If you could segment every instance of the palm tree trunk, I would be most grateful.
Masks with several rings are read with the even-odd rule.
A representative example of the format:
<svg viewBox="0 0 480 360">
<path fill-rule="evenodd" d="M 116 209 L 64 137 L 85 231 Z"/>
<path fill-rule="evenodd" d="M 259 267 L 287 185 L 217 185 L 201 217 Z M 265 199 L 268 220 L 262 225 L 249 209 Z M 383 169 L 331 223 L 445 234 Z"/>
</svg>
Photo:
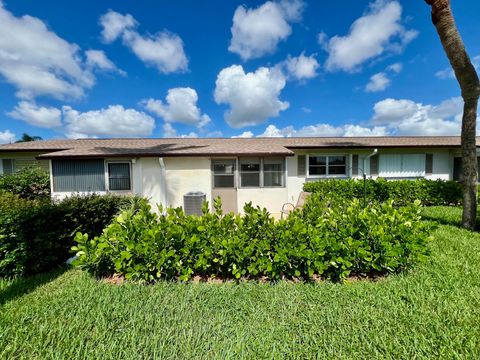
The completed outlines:
<svg viewBox="0 0 480 360">
<path fill-rule="evenodd" d="M 431 6 L 432 14 L 432 21 L 436 29 L 445 52 L 449 60 L 461 89 L 461 93 L 464 101 L 464 110 L 462 120 L 461 140 L 462 160 L 463 178 L 464 184 L 462 225 L 466 228 L 471 229 L 475 228 L 477 201 L 477 178 L 478 170 L 476 148 L 476 125 L 478 100 L 480 93 L 480 82 L 476 71 L 470 60 L 460 35 L 457 29 L 450 5 L 450 0 L 425 0 L 427 4 Z"/>
</svg>

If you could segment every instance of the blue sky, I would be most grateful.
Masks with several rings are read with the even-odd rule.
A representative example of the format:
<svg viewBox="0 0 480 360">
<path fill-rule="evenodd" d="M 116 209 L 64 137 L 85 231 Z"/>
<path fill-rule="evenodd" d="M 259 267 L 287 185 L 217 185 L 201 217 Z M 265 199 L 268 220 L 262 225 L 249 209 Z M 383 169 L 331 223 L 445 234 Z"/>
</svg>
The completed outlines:
<svg viewBox="0 0 480 360">
<path fill-rule="evenodd" d="M 299 0 L 257 1 L 114 1 L 86 2 L 0 0 L 0 26 L 5 32 L 0 40 L 0 143 L 15 140 L 24 132 L 46 138 L 81 137 L 264 136 L 442 135 L 459 134 L 462 105 L 459 90 L 430 19 L 429 7 L 422 1 L 303 1 Z M 480 18 L 480 3 L 476 1 L 454 1 L 452 5 L 459 29 L 473 61 L 480 65 L 480 47 L 478 25 Z"/>
</svg>

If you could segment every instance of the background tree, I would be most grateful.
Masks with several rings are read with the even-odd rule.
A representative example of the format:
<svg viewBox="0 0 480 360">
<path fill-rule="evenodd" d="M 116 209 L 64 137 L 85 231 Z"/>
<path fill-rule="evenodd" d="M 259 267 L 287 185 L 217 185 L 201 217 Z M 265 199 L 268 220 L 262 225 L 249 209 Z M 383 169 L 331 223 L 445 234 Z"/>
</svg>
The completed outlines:
<svg viewBox="0 0 480 360">
<path fill-rule="evenodd" d="M 41 140 L 43 139 L 39 136 L 32 136 L 26 133 L 23 133 L 22 137 L 18 140 L 15 142 L 18 143 L 26 142 L 37 141 Z"/>
<path fill-rule="evenodd" d="M 476 124 L 478 100 L 480 93 L 480 85 L 478 76 L 476 71 L 470 60 L 461 37 L 457 29 L 450 4 L 450 0 L 425 0 L 427 4 L 431 6 L 432 21 L 436 29 L 445 52 L 454 71 L 457 80 L 460 86 L 464 105 L 462 121 L 461 138 L 462 162 L 464 188 L 463 201 L 463 212 L 462 225 L 467 228 L 474 230 L 475 226 L 477 203 L 477 184 L 478 168 L 476 150 Z"/>
</svg>

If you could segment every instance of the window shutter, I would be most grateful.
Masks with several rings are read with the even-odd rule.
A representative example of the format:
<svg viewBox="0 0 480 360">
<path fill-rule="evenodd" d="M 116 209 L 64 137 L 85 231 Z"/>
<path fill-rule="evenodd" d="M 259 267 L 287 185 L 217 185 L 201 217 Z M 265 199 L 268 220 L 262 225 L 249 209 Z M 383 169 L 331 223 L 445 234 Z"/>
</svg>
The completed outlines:
<svg viewBox="0 0 480 360">
<path fill-rule="evenodd" d="M 359 158 L 358 154 L 353 154 L 352 157 L 352 166 L 351 164 L 352 170 L 352 176 L 357 176 L 359 168 L 358 169 Z"/>
<path fill-rule="evenodd" d="M 432 175 L 433 171 L 433 154 L 426 154 L 425 169 L 425 175 Z"/>
<path fill-rule="evenodd" d="M 297 158 L 297 175 L 300 176 L 306 176 L 306 155 L 298 155 Z"/>
<path fill-rule="evenodd" d="M 378 155 L 377 155 L 370 157 L 370 175 L 373 176 L 378 176 Z"/>
</svg>

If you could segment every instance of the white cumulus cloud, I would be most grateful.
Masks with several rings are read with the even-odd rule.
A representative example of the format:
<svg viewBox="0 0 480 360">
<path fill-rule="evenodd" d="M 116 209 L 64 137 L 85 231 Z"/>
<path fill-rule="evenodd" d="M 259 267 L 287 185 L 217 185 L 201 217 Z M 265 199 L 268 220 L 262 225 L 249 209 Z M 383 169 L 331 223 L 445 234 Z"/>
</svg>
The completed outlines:
<svg viewBox="0 0 480 360">
<path fill-rule="evenodd" d="M 320 124 L 310 125 L 299 128 L 301 129 L 296 129 L 292 126 L 288 126 L 280 129 L 273 125 L 269 125 L 262 134 L 258 135 L 260 137 L 341 137 L 364 136 L 386 136 L 386 128 L 381 126 L 377 126 L 370 128 L 352 124 L 339 126 L 335 126 L 328 124 L 322 123 Z"/>
<path fill-rule="evenodd" d="M 114 41 L 118 38 L 123 34 L 125 30 L 135 28 L 138 24 L 136 20 L 129 14 L 123 15 L 115 11 L 109 10 L 106 14 L 102 15 L 99 22 L 102 27 L 102 38 L 106 43 L 110 43 Z"/>
<path fill-rule="evenodd" d="M 305 5 L 302 0 L 284 0 L 282 1 L 268 1 L 258 7 L 253 9 L 249 9 L 241 5 L 236 9 L 233 18 L 233 24 L 231 28 L 232 37 L 229 47 L 229 51 L 238 54 L 245 60 L 256 58 L 275 52 L 279 42 L 288 38 L 292 31 L 290 23 L 294 21 L 299 21 Z"/>
<path fill-rule="evenodd" d="M 461 127 L 461 119 L 463 111 L 463 100 L 459 97 L 455 97 L 444 101 L 437 105 L 427 105 L 406 99 L 396 99 L 388 98 L 378 102 L 374 106 L 374 114 L 371 120 L 372 124 L 379 126 L 386 126 L 391 134 L 398 135 L 429 135 L 433 136 L 450 135 L 459 135 Z"/>
<path fill-rule="evenodd" d="M 155 121 L 151 116 L 133 109 L 126 109 L 120 105 L 111 105 L 105 109 L 86 111 L 88 112 L 80 112 L 68 106 L 64 106 L 62 110 L 67 133 L 67 136 L 71 138 L 97 137 L 121 137 L 144 136 L 150 136 L 155 126 Z"/>
<path fill-rule="evenodd" d="M 398 52 L 402 50 L 404 46 L 417 36 L 417 32 L 413 30 L 406 30 L 402 24 L 402 7 L 398 1 L 386 0 L 376 0 L 370 4 L 368 9 L 363 16 L 355 20 L 351 26 L 348 34 L 344 36 L 335 35 L 327 41 L 323 34 L 321 39 L 328 54 L 326 65 L 326 69 L 330 71 L 338 70 L 342 70 L 350 72 L 358 70 L 363 63 L 379 56 L 387 52 Z"/>
<path fill-rule="evenodd" d="M 172 123 L 165 123 L 163 126 L 163 137 L 168 138 L 198 138 L 198 134 L 194 132 L 191 132 L 187 134 L 183 134 L 179 135 L 176 130 L 171 124 Z"/>
<path fill-rule="evenodd" d="M 377 92 L 385 90 L 389 85 L 390 85 L 391 81 L 385 72 L 381 72 L 375 74 L 371 76 L 370 80 L 367 84 L 365 88 L 366 93 L 367 92 Z"/>
<path fill-rule="evenodd" d="M 77 98 L 84 95 L 84 90 L 93 86 L 95 82 L 94 76 L 85 67 L 79 54 L 79 47 L 66 41 L 50 30 L 44 22 L 38 18 L 27 15 L 16 17 L 4 8 L 0 1 L 0 26 L 2 30 L 2 36 L 0 36 L 0 74 L 9 83 L 17 88 L 16 96 L 26 99 L 32 99 L 37 96 L 44 95 L 52 96 L 58 99 Z"/>
<path fill-rule="evenodd" d="M 151 98 L 142 102 L 146 109 L 160 117 L 167 122 L 177 122 L 190 125 L 194 125 L 198 127 L 202 127 L 209 123 L 211 120 L 209 116 L 201 113 L 201 110 L 197 107 L 198 97 L 197 93 L 194 89 L 187 87 L 183 88 L 173 88 L 168 90 L 165 103 L 161 100 L 157 100 Z"/>
<path fill-rule="evenodd" d="M 26 101 L 20 101 L 8 115 L 13 118 L 24 121 L 29 124 L 34 126 L 48 128 L 53 128 L 61 126 L 61 112 L 59 109 L 52 107 L 45 107 L 37 106 L 35 103 Z"/>
<path fill-rule="evenodd" d="M 121 37 L 123 44 L 129 48 L 135 55 L 145 63 L 154 66 L 162 73 L 166 73 L 184 72 L 188 70 L 188 60 L 185 53 L 183 41 L 178 35 L 166 30 L 154 34 L 141 35 L 135 30 L 138 24 L 136 20 L 129 14 L 125 15 L 110 10 L 100 18 L 100 23 L 102 27 L 102 36 L 105 42 L 112 42 Z"/>
<path fill-rule="evenodd" d="M 97 69 L 103 71 L 107 71 L 116 72 L 124 77 L 126 75 L 125 71 L 118 68 L 106 55 L 104 51 L 98 50 L 88 50 L 85 52 L 86 58 L 86 65 L 92 69 Z"/>
<path fill-rule="evenodd" d="M 365 88 L 365 92 L 378 92 L 383 91 L 390 86 L 391 82 L 390 76 L 398 74 L 402 71 L 403 65 L 397 62 L 386 67 L 385 71 L 377 73 L 371 76 L 370 79 Z"/>
<path fill-rule="evenodd" d="M 215 101 L 219 104 L 227 104 L 230 108 L 225 114 L 225 120 L 231 127 L 236 128 L 261 124 L 269 118 L 278 116 L 281 111 L 285 110 L 289 107 L 289 103 L 280 100 L 279 96 L 286 83 L 286 79 L 282 72 L 274 68 L 259 67 L 255 72 L 246 73 L 241 65 L 233 65 L 225 68 L 218 74 L 214 94 Z"/>
<path fill-rule="evenodd" d="M 234 138 L 250 138 L 254 137 L 254 136 L 253 132 L 249 131 L 246 131 L 239 135 L 233 136 L 231 137 Z"/>
<path fill-rule="evenodd" d="M 3 130 L 5 131 L 0 131 L 0 144 L 6 144 L 11 143 L 15 141 L 16 135 L 9 130 Z"/>
<path fill-rule="evenodd" d="M 313 78 L 318 75 L 317 71 L 320 65 L 316 59 L 314 54 L 307 56 L 302 52 L 298 57 L 291 57 L 290 54 L 283 64 L 287 73 L 288 77 L 298 80 L 304 80 Z"/>
</svg>

